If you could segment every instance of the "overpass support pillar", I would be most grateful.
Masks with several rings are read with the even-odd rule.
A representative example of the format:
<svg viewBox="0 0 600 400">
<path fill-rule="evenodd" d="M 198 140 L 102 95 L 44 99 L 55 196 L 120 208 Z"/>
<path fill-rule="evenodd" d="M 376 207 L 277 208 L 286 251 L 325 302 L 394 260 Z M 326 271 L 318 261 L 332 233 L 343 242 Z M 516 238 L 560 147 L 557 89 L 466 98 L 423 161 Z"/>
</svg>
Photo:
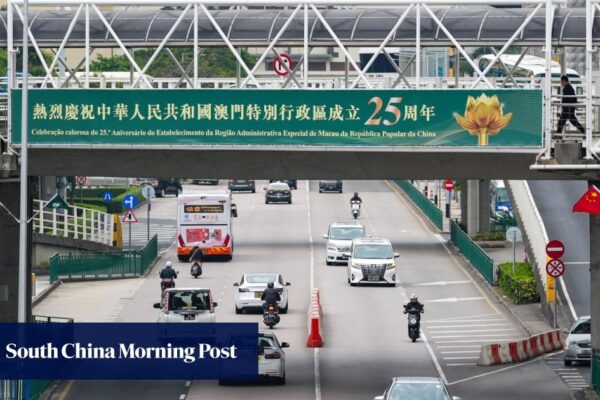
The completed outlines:
<svg viewBox="0 0 600 400">
<path fill-rule="evenodd" d="M 4 208 L 0 207 L 0 322 L 17 322 L 18 312 L 18 286 L 19 242 L 19 224 Z M 0 202 L 13 214 L 18 217 L 19 213 L 20 183 L 18 178 L 9 178 L 5 179 L 0 179 Z M 31 276 L 31 242 L 32 234 L 31 228 L 32 224 L 29 224 L 28 247 L 27 277 Z M 28 279 L 27 292 L 26 316 L 30 320 L 31 312 L 31 281 Z M 29 208 L 31 211 L 31 201 Z"/>
<path fill-rule="evenodd" d="M 465 193 L 461 200 L 461 209 L 463 214 L 462 221 L 466 226 L 468 235 L 474 235 L 479 232 L 488 232 L 490 229 L 490 220 L 489 216 L 490 204 L 489 181 L 485 180 L 468 180 Z M 464 205 L 466 197 L 466 207 Z M 466 220 L 464 217 L 466 214 Z"/>
<path fill-rule="evenodd" d="M 600 394 L 600 245 L 600 215 L 596 215 L 590 214 L 590 249 L 591 309 L 591 333 L 592 355 L 592 385 L 594 390 Z M 599 186 L 600 182 L 589 182 Z"/>
</svg>

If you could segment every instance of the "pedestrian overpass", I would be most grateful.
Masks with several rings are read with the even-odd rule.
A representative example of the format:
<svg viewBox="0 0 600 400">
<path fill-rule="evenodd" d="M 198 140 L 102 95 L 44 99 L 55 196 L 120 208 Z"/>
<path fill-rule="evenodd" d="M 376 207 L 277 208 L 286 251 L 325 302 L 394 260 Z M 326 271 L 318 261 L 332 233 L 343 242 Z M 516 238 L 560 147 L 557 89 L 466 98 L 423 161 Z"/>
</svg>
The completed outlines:
<svg viewBox="0 0 600 400">
<path fill-rule="evenodd" d="M 89 70 L 94 51 L 108 48 L 119 49 L 130 62 L 132 74 L 111 85 L 145 90 L 162 89 L 158 92 L 129 92 L 152 100 L 154 94 L 176 88 L 198 88 L 199 100 L 208 97 L 207 87 L 225 88 L 221 105 L 232 107 L 237 96 L 247 96 L 246 106 L 262 92 L 256 89 L 286 90 L 277 95 L 280 106 L 300 95 L 316 101 L 310 89 L 349 99 L 339 91 L 353 89 L 352 96 L 368 95 L 361 105 L 363 122 L 376 107 L 389 110 L 387 123 L 395 119 L 397 109 L 403 119 L 405 110 L 384 98 L 386 93 L 397 93 L 391 98 L 414 96 L 413 106 L 424 95 L 436 100 L 435 87 L 450 94 L 466 90 L 461 98 L 447 100 L 455 105 L 443 111 L 446 123 L 454 120 L 451 113 L 463 115 L 469 89 L 475 95 L 539 91 L 540 109 L 523 117 L 526 129 L 511 134 L 535 131 L 535 141 L 502 141 L 502 132 L 480 147 L 474 134 L 465 142 L 404 140 L 373 143 L 354 141 L 349 146 L 335 140 L 314 145 L 309 141 L 265 141 L 192 140 L 134 141 L 120 140 L 95 141 L 62 137 L 54 131 L 42 139 L 30 141 L 31 175 L 146 175 L 190 177 L 204 176 L 264 178 L 278 176 L 361 179 L 452 176 L 466 178 L 546 179 L 549 171 L 560 171 L 559 178 L 577 177 L 595 179 L 599 172 L 600 130 L 597 122 L 598 104 L 593 82 L 595 49 L 600 39 L 597 17 L 598 3 L 591 0 L 585 8 L 568 8 L 563 1 L 542 0 L 500 1 L 466 1 L 460 8 L 445 0 L 408 0 L 375 2 L 324 0 L 312 2 L 287 1 L 197 2 L 176 0 L 167 11 L 157 1 L 143 0 L 132 3 L 114 0 L 76 2 L 68 0 L 32 0 L 28 38 L 46 73 L 29 81 L 30 88 L 69 90 L 68 95 L 86 99 L 85 90 L 112 86 Z M 559 56 L 562 70 L 566 70 L 564 52 L 585 49 L 586 70 L 581 72 L 583 93 L 578 99 L 577 114 L 586 127 L 586 132 L 555 132 L 562 103 L 557 77 L 524 79 L 513 76 L 516 66 L 509 68 L 499 58 L 507 53 L 544 55 L 546 76 L 551 76 L 553 57 Z M 9 49 L 7 85 L 9 94 L 21 85 L 16 51 L 22 44 L 23 1 L 11 1 L 7 11 L 0 14 L 0 45 Z M 202 78 L 197 64 L 205 48 L 226 47 L 238 62 L 238 75 L 222 79 Z M 453 77 L 423 77 L 422 49 L 452 47 L 456 69 Z M 382 77 L 367 72 L 380 53 L 393 62 L 392 48 L 413 49 L 414 55 L 407 65 L 392 64 L 395 72 Z M 311 58 L 325 48 L 335 48 L 345 65 L 337 74 L 311 70 Z M 149 78 L 146 73 L 161 51 L 170 53 L 179 78 Z M 281 78 L 262 67 L 287 49 L 297 55 L 291 67 L 281 64 L 287 75 Z M 3 150 L 18 154 L 18 120 L 9 118 Z M 496 57 L 488 67 L 480 68 L 471 55 L 473 48 L 489 46 Z M 512 104 L 499 95 L 504 108 L 514 112 L 513 126 L 522 109 L 539 101 L 518 100 Z M 83 56 L 76 68 L 69 68 L 63 52 L 71 48 L 83 48 Z M 169 50 L 180 46 L 193 49 L 192 61 L 186 66 Z M 250 131 L 256 122 L 246 119 L 214 127 Z M 153 48 L 153 54 L 145 65 L 138 65 L 134 57 L 135 48 Z M 68 120 L 32 120 L 30 126 L 70 127 Z M 358 47 L 377 48 L 365 64 L 357 60 Z M 254 48 L 260 54 L 253 66 L 244 60 L 242 49 Z M 506 72 L 504 79 L 489 76 L 493 66 Z M 106 103 L 119 98 L 125 91 L 107 93 Z M 472 76 L 461 76 L 461 64 L 473 71 Z M 190 92 L 178 91 L 164 97 L 189 96 Z M 60 64 L 66 68 L 66 74 L 59 77 L 55 71 Z M 41 52 L 49 49 L 54 56 L 47 61 Z M 50 91 L 30 90 L 29 98 Z M 285 123 L 261 128 L 283 130 Z M 448 130 L 460 130 L 469 138 L 465 129 L 455 124 Z M 9 107 L 20 107 L 9 95 Z M 378 97 L 383 104 L 368 101 Z M 498 8 L 509 4 L 515 8 Z"/>
</svg>

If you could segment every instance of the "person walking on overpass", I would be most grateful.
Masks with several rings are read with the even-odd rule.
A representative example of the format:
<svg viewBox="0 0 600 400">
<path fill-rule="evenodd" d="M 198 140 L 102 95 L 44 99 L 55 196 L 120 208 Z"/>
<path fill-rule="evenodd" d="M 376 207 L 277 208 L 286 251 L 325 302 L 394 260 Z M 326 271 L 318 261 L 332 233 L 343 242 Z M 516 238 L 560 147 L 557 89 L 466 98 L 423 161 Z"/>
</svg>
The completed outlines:
<svg viewBox="0 0 600 400">
<path fill-rule="evenodd" d="M 577 119 L 575 113 L 575 107 L 571 106 L 566 106 L 562 105 L 562 110 L 559 117 L 558 128 L 558 132 L 562 134 L 567 121 L 570 121 L 572 125 L 578 129 L 581 133 L 585 133 L 585 129 Z M 566 104 L 573 104 L 577 103 L 577 99 L 575 96 L 575 91 L 571 84 L 570 85 L 569 79 L 565 74 L 561 78 L 562 94 L 562 98 L 561 103 Z"/>
</svg>

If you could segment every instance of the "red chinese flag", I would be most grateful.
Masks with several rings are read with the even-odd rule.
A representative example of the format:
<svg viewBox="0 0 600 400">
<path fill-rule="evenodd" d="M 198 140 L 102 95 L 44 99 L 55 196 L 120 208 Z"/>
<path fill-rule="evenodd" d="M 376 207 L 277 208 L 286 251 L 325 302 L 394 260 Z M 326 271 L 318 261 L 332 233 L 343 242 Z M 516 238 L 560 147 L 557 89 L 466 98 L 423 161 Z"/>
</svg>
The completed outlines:
<svg viewBox="0 0 600 400">
<path fill-rule="evenodd" d="M 573 212 L 582 212 L 592 214 L 600 214 L 600 190 L 596 186 L 592 185 L 582 197 L 574 204 L 573 208 Z"/>
</svg>

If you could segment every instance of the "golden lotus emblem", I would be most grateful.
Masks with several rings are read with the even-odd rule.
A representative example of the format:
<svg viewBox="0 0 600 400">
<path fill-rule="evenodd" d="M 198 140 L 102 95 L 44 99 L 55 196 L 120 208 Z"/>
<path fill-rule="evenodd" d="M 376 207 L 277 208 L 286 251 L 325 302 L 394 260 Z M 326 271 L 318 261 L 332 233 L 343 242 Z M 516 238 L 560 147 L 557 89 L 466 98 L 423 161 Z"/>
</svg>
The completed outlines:
<svg viewBox="0 0 600 400">
<path fill-rule="evenodd" d="M 468 97 L 464 117 L 455 112 L 454 116 L 458 124 L 472 135 L 478 136 L 478 146 L 487 146 L 489 143 L 489 136 L 493 136 L 498 134 L 500 130 L 506 127 L 512 118 L 512 113 L 503 114 L 502 107 L 496 95 L 489 97 L 485 94 L 481 94 L 476 100 L 472 95 Z"/>
</svg>

